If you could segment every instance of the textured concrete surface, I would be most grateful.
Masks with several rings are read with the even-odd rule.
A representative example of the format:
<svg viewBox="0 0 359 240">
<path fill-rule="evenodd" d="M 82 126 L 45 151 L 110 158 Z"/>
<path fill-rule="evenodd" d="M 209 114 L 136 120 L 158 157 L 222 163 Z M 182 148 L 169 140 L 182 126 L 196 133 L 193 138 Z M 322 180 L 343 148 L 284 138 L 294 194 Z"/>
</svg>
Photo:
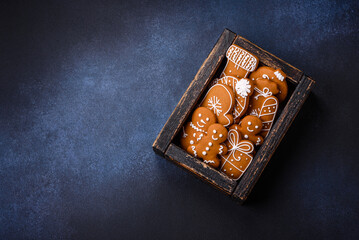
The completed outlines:
<svg viewBox="0 0 359 240">
<path fill-rule="evenodd" d="M 132 1 L 67 1 L 21 2 L 9 1 L 0 4 L 0 239 L 255 239 L 359 239 L 359 208 L 358 107 L 358 51 L 359 35 L 358 1 Z M 245 206 L 239 206 L 233 201 L 167 161 L 154 154 L 151 145 L 197 71 L 225 27 L 238 33 L 314 77 L 317 82 L 316 87 L 265 171 Z"/>
</svg>

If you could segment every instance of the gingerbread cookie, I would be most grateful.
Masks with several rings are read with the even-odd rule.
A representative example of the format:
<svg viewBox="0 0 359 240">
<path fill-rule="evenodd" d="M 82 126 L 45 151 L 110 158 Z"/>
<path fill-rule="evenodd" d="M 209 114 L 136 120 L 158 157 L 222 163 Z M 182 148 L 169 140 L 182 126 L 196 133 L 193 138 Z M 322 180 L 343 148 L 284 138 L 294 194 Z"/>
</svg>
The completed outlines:
<svg viewBox="0 0 359 240">
<path fill-rule="evenodd" d="M 278 99 L 281 103 L 286 97 L 288 93 L 288 86 L 286 80 L 286 75 L 282 70 L 278 69 L 274 69 L 270 67 L 264 66 L 260 66 L 257 70 L 252 73 L 251 73 L 249 78 L 253 80 L 256 80 L 261 78 L 266 79 L 273 81 L 277 84 L 279 89 L 279 93 L 275 95 Z"/>
<path fill-rule="evenodd" d="M 225 126 L 228 126 L 232 124 L 234 120 L 232 114 L 233 106 L 234 108 L 235 98 L 233 90 L 229 87 L 225 85 L 219 84 L 215 84 L 210 88 L 201 104 L 202 107 L 206 107 L 212 111 L 217 117 L 218 123 L 219 123 Z"/>
<path fill-rule="evenodd" d="M 259 62 L 257 57 L 238 46 L 234 44 L 229 47 L 229 48 L 226 53 L 227 61 L 227 63 L 221 75 L 221 77 L 228 76 L 233 76 L 239 79 L 247 77 L 249 73 L 254 71 L 257 67 Z"/>
<path fill-rule="evenodd" d="M 247 140 L 242 140 L 241 134 L 239 130 L 239 125 L 235 124 L 230 127 L 226 143 L 228 147 L 228 151 L 226 155 L 221 154 L 221 166 L 220 171 L 221 171 L 231 178 L 237 180 L 240 178 L 251 162 L 253 158 L 254 147 L 252 142 Z"/>
<path fill-rule="evenodd" d="M 222 143 L 226 141 L 228 132 L 226 128 L 222 125 L 217 123 L 211 125 L 208 129 L 208 134 L 200 140 L 199 140 L 197 144 L 188 147 L 187 152 L 196 157 L 202 158 L 204 162 L 211 166 L 215 168 L 219 167 L 220 163 L 220 160 L 217 155 L 220 154 L 227 154 L 227 148 L 225 144 Z"/>
<path fill-rule="evenodd" d="M 247 113 L 253 115 L 258 115 L 259 114 L 258 109 L 261 109 L 263 102 L 266 98 L 274 95 L 280 92 L 279 91 L 278 85 L 274 82 L 267 79 L 260 78 L 260 79 L 253 80 L 255 84 L 254 88 L 254 92 L 251 96 L 249 102 L 249 107 L 247 111 Z"/>
<path fill-rule="evenodd" d="M 230 87 L 231 87 L 235 94 L 235 104 L 233 113 L 234 121 L 235 122 L 239 122 L 240 117 L 241 117 L 246 113 L 249 103 L 249 97 L 252 95 L 254 87 L 254 81 L 248 80 L 250 79 L 243 78 L 239 80 L 237 78 L 230 76 L 225 76 L 225 77 L 218 79 L 215 80 L 217 83 L 226 85 Z"/>
<path fill-rule="evenodd" d="M 216 117 L 212 111 L 204 107 L 198 107 L 193 113 L 190 121 L 186 123 L 182 130 L 182 135 L 180 139 L 180 142 L 183 149 L 189 148 L 187 147 L 196 143 L 203 137 L 207 134 L 207 130 L 209 126 L 217 122 L 217 118 Z"/>
<path fill-rule="evenodd" d="M 241 134 L 244 139 L 250 141 L 256 145 L 261 145 L 263 142 L 263 137 L 258 133 L 261 133 L 262 129 L 262 122 L 259 117 L 249 115 L 245 117 L 244 117 L 238 127 L 238 130 Z"/>
</svg>

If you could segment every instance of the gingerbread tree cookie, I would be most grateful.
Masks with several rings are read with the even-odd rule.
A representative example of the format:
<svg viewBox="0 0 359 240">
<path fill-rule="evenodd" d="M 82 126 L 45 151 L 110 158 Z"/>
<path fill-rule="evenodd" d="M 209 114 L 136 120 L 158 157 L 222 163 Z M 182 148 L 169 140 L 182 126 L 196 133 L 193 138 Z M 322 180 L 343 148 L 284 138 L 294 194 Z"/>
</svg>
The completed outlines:
<svg viewBox="0 0 359 240">
<path fill-rule="evenodd" d="M 228 132 L 226 128 L 222 125 L 217 123 L 212 125 L 208 129 L 208 133 L 205 137 L 198 141 L 198 143 L 187 148 L 187 152 L 196 157 L 203 159 L 203 161 L 209 165 L 214 168 L 218 168 L 220 164 L 220 160 L 217 155 L 220 154 L 227 154 L 227 148 L 225 144 L 222 143 L 226 141 Z"/>
<path fill-rule="evenodd" d="M 254 147 L 252 142 L 247 140 L 242 140 L 241 134 L 239 130 L 239 125 L 235 124 L 230 127 L 227 138 L 226 145 L 228 146 L 228 150 L 227 154 L 221 154 L 221 166 L 220 171 L 221 171 L 231 178 L 237 180 L 241 177 L 253 159 L 253 155 Z"/>
<path fill-rule="evenodd" d="M 261 145 L 263 142 L 263 138 L 259 133 L 261 132 L 262 128 L 262 122 L 259 117 L 249 115 L 245 117 L 244 117 L 238 127 L 238 130 L 243 138 L 250 141 L 256 145 Z"/>
<path fill-rule="evenodd" d="M 259 62 L 257 57 L 237 45 L 233 44 L 229 48 L 226 53 L 227 61 L 227 63 L 221 75 L 221 77 L 228 76 L 233 76 L 239 79 L 244 78 L 246 78 L 249 74 L 249 73 L 254 71 L 257 67 Z"/>
<path fill-rule="evenodd" d="M 217 118 L 216 117 L 212 111 L 204 107 L 198 107 L 193 113 L 190 121 L 186 123 L 182 130 L 182 134 L 180 140 L 181 145 L 183 149 L 189 148 L 187 147 L 196 143 L 203 137 L 207 134 L 207 130 L 209 126 L 217 122 Z"/>
<path fill-rule="evenodd" d="M 225 126 L 228 126 L 233 123 L 234 120 L 232 114 L 233 109 L 235 100 L 234 92 L 231 88 L 225 85 L 219 84 L 214 84 L 208 91 L 203 101 L 202 102 L 201 106 L 210 109 L 217 117 L 218 123 L 219 123 Z"/>
</svg>

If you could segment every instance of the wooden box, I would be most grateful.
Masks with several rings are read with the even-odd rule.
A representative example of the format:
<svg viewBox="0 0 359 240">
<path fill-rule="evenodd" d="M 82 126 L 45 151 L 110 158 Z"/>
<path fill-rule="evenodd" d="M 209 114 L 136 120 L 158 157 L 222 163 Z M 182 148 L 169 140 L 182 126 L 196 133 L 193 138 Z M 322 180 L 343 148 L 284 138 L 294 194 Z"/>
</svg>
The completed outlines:
<svg viewBox="0 0 359 240">
<path fill-rule="evenodd" d="M 153 148 L 155 152 L 178 165 L 189 171 L 216 188 L 229 195 L 236 200 L 243 203 L 247 198 L 260 176 L 285 134 L 307 98 L 315 82 L 301 71 L 242 37 L 234 33 L 226 28 L 198 71 L 196 75 L 176 107 L 167 121 L 153 144 Z M 217 170 L 212 168 L 198 159 L 190 155 L 180 147 L 177 135 L 199 102 L 205 94 L 211 81 L 221 73 L 227 60 L 225 56 L 227 49 L 233 43 L 245 49 L 258 57 L 261 65 L 282 69 L 287 75 L 288 86 L 290 91 L 285 102 L 281 103 L 272 127 L 263 144 L 258 150 L 246 171 L 238 181 L 233 180 Z"/>
</svg>

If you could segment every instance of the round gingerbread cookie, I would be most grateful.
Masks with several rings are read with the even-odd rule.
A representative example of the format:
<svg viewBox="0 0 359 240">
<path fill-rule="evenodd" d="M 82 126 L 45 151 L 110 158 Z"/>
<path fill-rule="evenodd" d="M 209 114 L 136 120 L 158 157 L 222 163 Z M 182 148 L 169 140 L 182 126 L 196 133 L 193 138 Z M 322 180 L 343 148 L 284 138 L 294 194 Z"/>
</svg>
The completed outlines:
<svg viewBox="0 0 359 240">
<path fill-rule="evenodd" d="M 231 125 L 234 121 L 232 113 L 235 101 L 234 91 L 229 87 L 225 85 L 221 84 L 214 84 L 208 91 L 201 104 L 201 106 L 210 109 L 217 117 L 218 123 L 223 124 L 221 125 L 227 126 Z"/>
<path fill-rule="evenodd" d="M 225 144 L 222 143 L 226 141 L 228 132 L 226 128 L 222 125 L 217 123 L 212 125 L 208 128 L 208 132 L 205 137 L 198 141 L 198 143 L 187 148 L 187 152 L 196 157 L 203 159 L 203 161 L 209 165 L 214 168 L 218 168 L 220 164 L 220 160 L 218 157 L 219 154 L 227 154 L 227 148 Z"/>
<path fill-rule="evenodd" d="M 250 74 L 249 78 L 253 80 L 256 80 L 262 78 L 267 79 L 273 81 L 277 84 L 279 89 L 279 93 L 275 94 L 278 99 L 280 102 L 284 101 L 288 93 L 288 86 L 286 80 L 286 74 L 280 69 L 276 69 L 266 66 L 262 66 L 257 69 L 257 70 Z"/>
<path fill-rule="evenodd" d="M 182 134 L 180 140 L 181 145 L 183 149 L 189 148 L 187 147 L 196 143 L 203 137 L 207 134 L 207 130 L 209 126 L 217 122 L 217 118 L 216 117 L 212 111 L 204 107 L 198 107 L 193 113 L 190 121 L 186 123 L 182 130 Z"/>
<path fill-rule="evenodd" d="M 221 75 L 221 77 L 228 76 L 233 76 L 239 79 L 244 78 L 246 78 L 249 74 L 249 73 L 254 71 L 257 67 L 259 62 L 257 57 L 237 45 L 233 44 L 229 48 L 226 53 L 227 61 L 227 63 Z"/>
<path fill-rule="evenodd" d="M 228 135 L 226 143 L 228 150 L 227 154 L 221 156 L 221 166 L 220 171 L 221 171 L 231 178 L 237 180 L 241 177 L 253 159 L 253 155 L 254 147 L 252 142 L 247 140 L 243 140 L 237 124 L 233 124 L 229 129 Z"/>
</svg>

